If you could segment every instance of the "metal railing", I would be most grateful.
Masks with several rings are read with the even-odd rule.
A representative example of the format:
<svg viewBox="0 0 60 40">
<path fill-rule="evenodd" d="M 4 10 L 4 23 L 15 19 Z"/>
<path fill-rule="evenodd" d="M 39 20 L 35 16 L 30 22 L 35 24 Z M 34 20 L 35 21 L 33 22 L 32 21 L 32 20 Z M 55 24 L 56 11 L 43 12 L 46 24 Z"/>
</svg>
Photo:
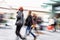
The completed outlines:
<svg viewBox="0 0 60 40">
<path fill-rule="evenodd" d="M 11 10 L 19 10 L 16 8 L 10 8 L 0 7 L 0 9 L 4 9 Z M 36 10 L 32 10 L 30 11 L 37 12 L 49 13 L 50 12 L 42 11 Z M 28 11 L 28 9 L 24 9 L 24 11 Z"/>
</svg>

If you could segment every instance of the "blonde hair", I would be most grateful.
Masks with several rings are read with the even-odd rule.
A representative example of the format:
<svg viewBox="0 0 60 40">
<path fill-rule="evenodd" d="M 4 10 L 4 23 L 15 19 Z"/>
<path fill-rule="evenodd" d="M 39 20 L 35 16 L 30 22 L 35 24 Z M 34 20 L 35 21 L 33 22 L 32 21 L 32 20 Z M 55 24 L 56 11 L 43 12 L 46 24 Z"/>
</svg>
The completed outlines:
<svg viewBox="0 0 60 40">
<path fill-rule="evenodd" d="M 31 15 L 31 10 L 29 10 L 28 13 L 28 15 Z"/>
</svg>

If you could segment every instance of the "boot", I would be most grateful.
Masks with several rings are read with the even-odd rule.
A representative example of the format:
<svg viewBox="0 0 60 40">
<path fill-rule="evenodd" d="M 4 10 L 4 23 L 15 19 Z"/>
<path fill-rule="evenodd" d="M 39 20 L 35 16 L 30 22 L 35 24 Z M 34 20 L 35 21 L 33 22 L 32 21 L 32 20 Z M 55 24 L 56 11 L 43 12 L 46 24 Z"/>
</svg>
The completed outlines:
<svg viewBox="0 0 60 40">
<path fill-rule="evenodd" d="M 22 40 L 26 40 L 26 38 L 22 38 Z"/>
<path fill-rule="evenodd" d="M 34 40 L 36 40 L 36 37 L 34 37 Z"/>
</svg>

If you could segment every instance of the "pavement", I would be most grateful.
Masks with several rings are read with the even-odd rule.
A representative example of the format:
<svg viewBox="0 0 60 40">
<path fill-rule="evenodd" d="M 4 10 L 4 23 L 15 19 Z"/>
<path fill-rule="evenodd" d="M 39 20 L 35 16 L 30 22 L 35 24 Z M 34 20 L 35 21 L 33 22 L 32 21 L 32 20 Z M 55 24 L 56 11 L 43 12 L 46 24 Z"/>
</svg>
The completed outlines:
<svg viewBox="0 0 60 40">
<path fill-rule="evenodd" d="M 0 27 L 0 40 L 22 40 L 15 35 L 16 25 L 15 27 L 14 23 L 10 23 L 12 24 L 9 26 Z M 32 31 L 37 37 L 37 39 L 35 40 L 60 40 L 60 30 L 57 30 L 57 32 L 55 32 L 44 30 L 37 30 L 41 33 L 35 33 L 33 29 Z M 22 37 L 23 36 L 25 35 L 26 27 L 27 26 L 23 26 L 21 30 Z M 25 38 L 27 38 L 27 40 L 33 40 L 33 38 L 31 34 Z"/>
<path fill-rule="evenodd" d="M 16 36 L 15 33 L 16 25 L 15 27 L 13 26 L 8 26 L 4 28 L 0 28 L 0 40 L 19 40 L 17 39 L 22 40 Z M 60 32 L 59 31 L 55 32 L 43 31 L 45 30 L 41 31 L 38 31 L 43 33 L 45 34 L 41 34 L 35 33 L 32 31 L 37 37 L 37 40 L 60 40 Z M 26 35 L 25 34 L 26 27 L 22 27 L 21 32 L 22 36 Z M 33 40 L 33 39 L 32 35 L 30 35 L 26 37 L 27 39 L 28 40 Z"/>
</svg>

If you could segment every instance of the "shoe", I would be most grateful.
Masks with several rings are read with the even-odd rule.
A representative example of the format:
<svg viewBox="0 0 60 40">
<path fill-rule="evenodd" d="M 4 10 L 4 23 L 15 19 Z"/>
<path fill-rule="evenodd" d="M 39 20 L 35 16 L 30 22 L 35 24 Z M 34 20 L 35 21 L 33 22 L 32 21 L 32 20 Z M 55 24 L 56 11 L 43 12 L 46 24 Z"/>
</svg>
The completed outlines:
<svg viewBox="0 0 60 40">
<path fill-rule="evenodd" d="M 26 40 L 26 38 L 22 38 L 22 40 Z"/>
<path fill-rule="evenodd" d="M 34 37 L 34 40 L 36 40 L 36 37 Z"/>
</svg>

